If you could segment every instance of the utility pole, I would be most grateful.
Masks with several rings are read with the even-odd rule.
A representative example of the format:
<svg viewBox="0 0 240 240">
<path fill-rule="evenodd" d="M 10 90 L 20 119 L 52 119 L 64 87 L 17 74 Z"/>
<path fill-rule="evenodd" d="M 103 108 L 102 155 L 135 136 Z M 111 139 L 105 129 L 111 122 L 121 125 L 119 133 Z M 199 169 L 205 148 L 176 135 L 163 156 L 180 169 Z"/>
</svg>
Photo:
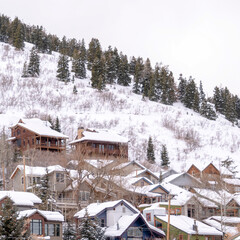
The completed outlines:
<svg viewBox="0 0 240 240">
<path fill-rule="evenodd" d="M 169 240 L 170 232 L 170 210 L 171 212 L 170 207 L 171 205 L 170 204 L 171 198 L 169 193 L 168 196 L 168 217 L 167 232 L 167 240 Z"/>
</svg>

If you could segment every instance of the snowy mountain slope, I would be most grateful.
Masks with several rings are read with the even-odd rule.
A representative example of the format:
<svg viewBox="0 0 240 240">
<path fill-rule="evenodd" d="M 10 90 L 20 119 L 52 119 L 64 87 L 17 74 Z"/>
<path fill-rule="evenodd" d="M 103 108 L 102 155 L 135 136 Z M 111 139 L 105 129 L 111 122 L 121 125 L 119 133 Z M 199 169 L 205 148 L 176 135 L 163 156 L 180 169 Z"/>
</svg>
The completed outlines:
<svg viewBox="0 0 240 240">
<path fill-rule="evenodd" d="M 196 161 L 204 163 L 212 161 L 216 164 L 230 156 L 236 165 L 240 165 L 240 128 L 234 127 L 220 115 L 216 121 L 211 121 L 188 109 L 179 103 L 169 106 L 143 99 L 140 95 L 133 94 L 130 87 L 123 87 L 116 85 L 108 86 L 106 91 L 100 92 L 90 87 L 90 72 L 85 80 L 75 79 L 75 83 L 70 82 L 66 85 L 56 79 L 57 62 L 59 54 L 54 52 L 52 55 L 40 54 L 41 59 L 40 66 L 41 70 L 39 78 L 21 78 L 24 61 L 28 61 L 32 45 L 27 43 L 24 51 L 17 51 L 8 44 L 0 43 L 0 127 L 6 129 L 23 117 L 39 117 L 47 120 L 49 114 L 53 118 L 59 117 L 63 134 L 69 135 L 69 140 L 73 140 L 79 126 L 97 128 L 107 128 L 129 138 L 129 151 L 130 159 L 144 160 L 146 156 L 147 140 L 151 135 L 154 142 L 156 158 L 159 166 L 161 148 L 162 144 L 166 144 L 172 167 L 179 171 L 185 169 L 192 163 Z M 73 85 L 77 86 L 78 94 L 73 95 Z"/>
</svg>

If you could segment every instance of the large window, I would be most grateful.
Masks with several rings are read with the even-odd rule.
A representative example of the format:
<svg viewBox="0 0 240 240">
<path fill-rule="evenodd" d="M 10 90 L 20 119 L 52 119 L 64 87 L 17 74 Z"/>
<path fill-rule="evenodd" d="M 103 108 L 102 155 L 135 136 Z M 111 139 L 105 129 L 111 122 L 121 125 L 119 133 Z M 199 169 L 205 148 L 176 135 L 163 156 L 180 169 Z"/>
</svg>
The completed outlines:
<svg viewBox="0 0 240 240">
<path fill-rule="evenodd" d="M 147 213 L 146 215 L 146 219 L 149 223 L 151 220 L 151 213 Z"/>
<path fill-rule="evenodd" d="M 99 153 L 104 153 L 104 145 L 103 144 L 99 144 Z"/>
<path fill-rule="evenodd" d="M 42 220 L 38 220 L 32 219 L 34 220 L 31 220 L 30 224 L 30 228 L 31 234 L 40 235 L 42 235 Z"/>
<path fill-rule="evenodd" d="M 86 191 L 80 191 L 79 194 L 79 200 L 82 201 L 88 201 L 90 196 L 90 192 Z"/>
<path fill-rule="evenodd" d="M 64 181 L 64 174 L 62 173 L 56 173 L 56 182 L 58 182 L 63 183 Z"/>
<path fill-rule="evenodd" d="M 128 237 L 143 237 L 143 235 L 142 228 L 138 227 L 130 227 L 127 232 Z"/>
<path fill-rule="evenodd" d="M 45 236 L 60 236 L 60 224 L 45 224 Z"/>
</svg>

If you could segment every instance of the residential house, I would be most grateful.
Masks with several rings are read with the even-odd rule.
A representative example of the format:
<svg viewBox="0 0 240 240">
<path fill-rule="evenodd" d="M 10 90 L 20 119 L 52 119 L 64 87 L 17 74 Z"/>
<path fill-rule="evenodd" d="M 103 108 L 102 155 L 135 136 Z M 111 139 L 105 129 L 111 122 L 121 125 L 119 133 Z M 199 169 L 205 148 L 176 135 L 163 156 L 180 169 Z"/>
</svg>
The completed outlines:
<svg viewBox="0 0 240 240">
<path fill-rule="evenodd" d="M 222 178 L 231 178 L 233 177 L 233 173 L 226 168 L 227 167 L 219 166 L 219 164 L 212 164 L 214 163 L 207 164 L 197 163 L 197 162 L 193 164 L 188 168 L 187 173 L 197 178 L 200 178 L 206 180 L 218 181 L 221 175 Z"/>
<path fill-rule="evenodd" d="M 223 239 L 223 233 L 220 231 L 204 223 L 189 217 L 181 215 L 171 215 L 170 220 L 170 239 L 189 240 L 203 240 L 208 239 L 215 240 L 219 240 Z M 167 232 L 168 216 L 166 215 L 155 215 L 154 218 L 155 226 L 156 226 L 161 229 L 166 233 Z"/>
<path fill-rule="evenodd" d="M 49 122 L 45 121 L 35 118 L 32 119 L 20 119 L 18 123 L 11 127 L 11 136 L 8 140 L 15 144 L 17 150 L 23 152 L 29 149 L 33 149 L 53 151 L 61 152 L 66 150 L 66 140 L 69 137 L 52 129 Z"/>
<path fill-rule="evenodd" d="M 227 239 L 231 236 L 236 234 L 239 232 L 240 222 L 240 218 L 238 217 L 217 216 L 216 216 L 212 216 L 208 218 L 203 220 L 203 222 L 215 228 L 220 231 L 224 232 L 224 238 Z"/>
<path fill-rule="evenodd" d="M 101 224 L 101 226 L 105 228 L 105 235 L 107 240 L 132 239 L 161 239 L 165 237 L 165 234 L 161 230 L 156 228 L 148 223 L 140 212 L 133 206 L 125 200 L 116 200 L 118 201 L 113 201 L 101 203 L 94 203 L 87 206 L 87 210 L 89 217 L 94 218 L 98 218 Z M 86 209 L 83 209 L 74 215 L 78 224 L 85 216 Z"/>
<path fill-rule="evenodd" d="M 45 211 L 36 209 L 33 209 L 29 210 L 19 211 L 19 218 L 21 218 L 25 217 L 27 222 L 27 227 L 29 228 L 31 237 L 32 236 L 41 237 L 45 239 L 56 240 L 62 240 L 62 228 L 63 230 L 62 223 L 64 222 L 64 218 L 62 214 L 58 212 Z"/>
<path fill-rule="evenodd" d="M 181 173 L 177 174 L 173 174 L 167 177 L 163 180 L 163 182 L 170 183 L 180 187 L 188 190 L 191 187 L 197 187 L 201 186 L 202 183 L 199 180 L 187 173 Z"/>
<path fill-rule="evenodd" d="M 87 128 L 89 129 L 84 130 L 84 128 L 79 128 L 77 136 L 74 141 L 69 143 L 75 150 L 75 151 L 86 159 L 106 159 L 110 158 L 117 159 L 123 162 L 127 161 L 128 157 L 128 139 L 115 133 L 111 132 L 107 130 L 98 130 Z"/>
<path fill-rule="evenodd" d="M 7 198 L 11 198 L 10 199 L 19 211 L 24 210 L 36 208 L 42 203 L 42 200 L 34 194 L 29 192 L 11 191 L 0 191 L 0 206 L 2 206 L 2 205 Z"/>
</svg>

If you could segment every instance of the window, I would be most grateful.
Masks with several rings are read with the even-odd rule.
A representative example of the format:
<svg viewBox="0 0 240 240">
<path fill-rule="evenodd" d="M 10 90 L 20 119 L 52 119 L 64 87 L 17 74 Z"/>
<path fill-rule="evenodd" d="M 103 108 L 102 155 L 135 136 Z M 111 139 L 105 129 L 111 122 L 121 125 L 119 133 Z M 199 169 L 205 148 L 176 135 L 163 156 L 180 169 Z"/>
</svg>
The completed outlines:
<svg viewBox="0 0 240 240">
<path fill-rule="evenodd" d="M 114 145 L 108 145 L 108 150 L 114 150 Z"/>
<path fill-rule="evenodd" d="M 144 185 L 144 181 L 141 181 L 141 187 L 145 186 Z"/>
<path fill-rule="evenodd" d="M 147 213 L 146 215 L 146 219 L 149 223 L 151 220 L 151 213 Z"/>
<path fill-rule="evenodd" d="M 126 213 L 126 208 L 124 207 L 122 207 L 122 213 Z"/>
<path fill-rule="evenodd" d="M 99 144 L 99 152 L 102 153 L 104 152 L 104 145 L 103 144 Z"/>
<path fill-rule="evenodd" d="M 56 182 L 63 183 L 64 181 L 64 174 L 62 173 L 56 173 Z"/>
<path fill-rule="evenodd" d="M 17 133 L 17 135 L 20 135 L 21 132 L 18 128 Z"/>
<path fill-rule="evenodd" d="M 156 227 L 160 229 L 162 229 L 162 223 L 156 220 L 155 223 L 155 227 Z"/>
<path fill-rule="evenodd" d="M 22 177 L 21 179 L 21 183 L 24 184 L 24 178 Z"/>
<path fill-rule="evenodd" d="M 105 227 L 105 219 L 100 219 L 100 225 L 101 227 Z"/>
<path fill-rule="evenodd" d="M 178 237 L 179 240 L 183 240 L 183 235 L 181 234 L 179 234 L 179 239 Z"/>
<path fill-rule="evenodd" d="M 38 220 L 32 219 L 30 223 L 30 228 L 31 234 L 40 235 L 42 235 L 42 220 Z"/>
<path fill-rule="evenodd" d="M 94 143 L 92 143 L 92 148 L 97 148 L 97 145 Z"/>
<path fill-rule="evenodd" d="M 127 231 L 127 236 L 130 237 L 143 237 L 143 233 L 142 228 L 138 227 L 130 227 Z"/>
<path fill-rule="evenodd" d="M 32 140 L 32 145 L 34 145 L 34 137 Z"/>
<path fill-rule="evenodd" d="M 60 236 L 60 224 L 45 224 L 45 236 Z"/>
<path fill-rule="evenodd" d="M 90 196 L 90 192 L 86 191 L 80 191 L 79 194 L 79 200 L 82 201 L 88 201 Z"/>
</svg>

